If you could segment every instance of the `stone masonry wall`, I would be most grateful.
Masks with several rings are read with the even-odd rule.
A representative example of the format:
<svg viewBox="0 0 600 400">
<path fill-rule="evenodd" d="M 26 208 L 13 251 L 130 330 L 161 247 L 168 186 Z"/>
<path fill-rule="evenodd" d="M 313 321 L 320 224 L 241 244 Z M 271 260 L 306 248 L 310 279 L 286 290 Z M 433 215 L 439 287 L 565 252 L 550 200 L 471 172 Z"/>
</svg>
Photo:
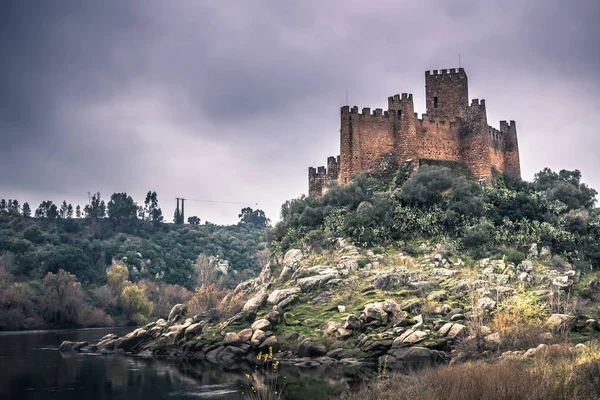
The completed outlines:
<svg viewBox="0 0 600 400">
<path fill-rule="evenodd" d="M 420 159 L 463 162 L 471 172 L 474 178 L 491 182 L 493 169 L 520 177 L 520 164 L 515 121 L 501 121 L 499 130 L 488 125 L 485 100 L 475 99 L 468 105 L 468 78 L 463 68 L 425 72 L 427 113 L 420 119 L 414 112 L 412 94 L 393 95 L 388 98 L 388 110 L 363 108 L 361 113 L 357 107 L 341 107 L 340 132 L 340 156 L 327 158 L 327 167 L 309 168 L 309 195 L 323 195 L 329 181 L 337 181 L 342 184 L 348 183 L 356 172 L 368 172 L 372 165 L 384 154 L 393 154 L 400 164 L 408 160 L 414 160 L 417 166 Z"/>
</svg>

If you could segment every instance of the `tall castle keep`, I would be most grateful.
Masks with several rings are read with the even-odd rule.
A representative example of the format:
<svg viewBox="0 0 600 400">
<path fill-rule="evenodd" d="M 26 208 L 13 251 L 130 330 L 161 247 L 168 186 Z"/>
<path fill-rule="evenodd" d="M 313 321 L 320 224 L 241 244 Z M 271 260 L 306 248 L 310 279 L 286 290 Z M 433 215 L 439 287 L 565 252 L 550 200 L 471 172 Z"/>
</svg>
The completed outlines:
<svg viewBox="0 0 600 400">
<path fill-rule="evenodd" d="M 466 165 L 475 178 L 491 182 L 493 169 L 520 177 L 520 166 L 516 126 L 515 121 L 501 121 L 499 130 L 488 125 L 485 100 L 473 99 L 469 105 L 467 76 L 463 68 L 425 71 L 426 93 L 426 112 L 420 120 L 414 110 L 412 94 L 395 95 L 388 98 L 388 110 L 376 109 L 372 112 L 368 107 L 359 112 L 358 107 L 341 107 L 340 156 L 327 158 L 327 167 L 309 168 L 309 195 L 322 196 L 328 181 L 337 181 L 342 184 L 349 182 L 354 173 L 372 171 L 384 155 L 392 156 L 399 164 L 411 160 L 415 169 L 429 161 L 461 162 Z"/>
</svg>

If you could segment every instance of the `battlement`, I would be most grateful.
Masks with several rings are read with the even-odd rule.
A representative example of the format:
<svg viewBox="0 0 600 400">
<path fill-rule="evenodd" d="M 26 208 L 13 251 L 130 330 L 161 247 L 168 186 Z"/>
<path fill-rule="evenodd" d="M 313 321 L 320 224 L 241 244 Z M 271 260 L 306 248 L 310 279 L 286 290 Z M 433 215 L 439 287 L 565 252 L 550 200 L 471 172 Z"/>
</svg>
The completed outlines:
<svg viewBox="0 0 600 400">
<path fill-rule="evenodd" d="M 478 100 L 480 99 L 472 99 L 470 107 L 476 107 L 474 106 L 480 107 L 478 106 L 485 107 L 485 101 L 484 99 Z"/>
<path fill-rule="evenodd" d="M 458 76 L 466 76 L 466 74 L 463 68 L 451 68 L 451 69 L 429 70 L 425 71 L 426 78 L 432 76 L 440 76 L 444 75 L 453 76 L 451 75 Z"/>
</svg>

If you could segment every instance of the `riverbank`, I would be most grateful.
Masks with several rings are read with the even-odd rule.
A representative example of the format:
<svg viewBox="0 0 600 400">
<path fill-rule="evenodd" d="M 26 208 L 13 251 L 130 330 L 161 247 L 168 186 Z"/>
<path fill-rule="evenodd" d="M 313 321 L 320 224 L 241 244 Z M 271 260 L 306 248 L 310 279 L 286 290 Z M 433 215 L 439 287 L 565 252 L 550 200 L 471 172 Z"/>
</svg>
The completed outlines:
<svg viewBox="0 0 600 400">
<path fill-rule="evenodd" d="M 381 374 L 379 379 L 371 382 L 358 391 L 345 394 L 340 399 L 347 400 L 436 400 L 443 398 L 458 400 L 484 399 L 489 400 L 543 400 L 552 399 L 591 400 L 600 398 L 600 346 L 597 341 L 584 346 L 572 347 L 565 345 L 557 345 L 544 348 L 533 355 L 507 356 L 494 361 L 475 361 L 429 369 L 411 374 Z"/>
</svg>

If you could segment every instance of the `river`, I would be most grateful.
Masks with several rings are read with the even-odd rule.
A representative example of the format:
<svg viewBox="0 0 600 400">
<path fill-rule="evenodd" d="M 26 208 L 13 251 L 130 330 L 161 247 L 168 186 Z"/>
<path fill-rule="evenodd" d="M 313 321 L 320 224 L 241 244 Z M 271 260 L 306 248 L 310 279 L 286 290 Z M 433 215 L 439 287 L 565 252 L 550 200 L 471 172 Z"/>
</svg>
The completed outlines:
<svg viewBox="0 0 600 400">
<path fill-rule="evenodd" d="M 0 399 L 34 399 L 38 400 L 57 399 L 83 399 L 87 400 L 104 399 L 199 399 L 240 400 L 245 399 L 249 384 L 246 374 L 251 374 L 255 366 L 245 365 L 218 366 L 202 362 L 188 362 L 177 360 L 144 359 L 120 356 L 87 355 L 74 353 L 64 354 L 56 350 L 63 340 L 96 342 L 107 333 L 126 334 L 132 328 L 108 328 L 101 329 L 57 330 L 14 332 L 0 332 Z M 282 367 L 278 374 L 285 384 L 283 392 L 285 400 L 304 399 L 326 399 L 355 386 L 372 372 L 331 368 L 323 368 L 315 370 L 304 370 L 293 367 Z"/>
</svg>

